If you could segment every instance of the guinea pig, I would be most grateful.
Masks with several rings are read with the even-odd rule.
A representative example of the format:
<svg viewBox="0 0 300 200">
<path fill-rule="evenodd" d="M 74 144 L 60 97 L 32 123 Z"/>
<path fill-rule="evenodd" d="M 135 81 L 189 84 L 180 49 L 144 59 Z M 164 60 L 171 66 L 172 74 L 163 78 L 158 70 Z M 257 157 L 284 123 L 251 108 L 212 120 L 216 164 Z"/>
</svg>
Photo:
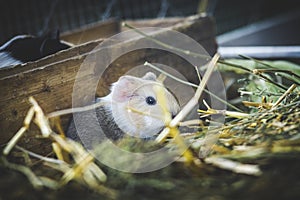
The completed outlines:
<svg viewBox="0 0 300 200">
<path fill-rule="evenodd" d="M 65 42 L 59 40 L 59 34 L 58 30 L 55 34 L 49 33 L 43 36 L 36 37 L 31 35 L 19 35 L 14 37 L 8 41 L 0 47 L 0 68 L 7 66 L 15 65 L 25 63 L 30 61 L 34 61 L 47 56 L 68 48 L 72 45 Z"/>
<path fill-rule="evenodd" d="M 151 138 L 162 130 L 165 125 L 164 117 L 165 113 L 169 113 L 172 118 L 179 112 L 180 108 L 179 104 L 175 96 L 161 83 L 156 80 L 156 76 L 153 72 L 148 72 L 141 78 L 128 75 L 121 76 L 117 82 L 112 85 L 110 94 L 95 101 L 99 102 L 103 102 L 104 104 L 96 109 L 96 115 L 102 130 L 109 139 L 116 140 L 120 139 L 126 134 L 134 137 L 143 138 Z M 91 112 L 85 111 L 86 112 L 77 113 L 78 120 L 76 122 L 76 127 L 73 120 L 72 120 L 67 132 L 67 136 L 75 140 L 83 140 L 88 143 L 94 141 L 95 133 L 86 129 L 93 129 L 95 125 L 90 123 L 88 118 L 91 117 Z M 161 93 L 167 101 L 165 108 L 163 108 L 158 101 L 158 93 L 156 89 L 159 86 L 163 91 Z M 86 127 L 81 129 L 80 127 Z M 79 128 L 79 132 L 76 128 Z"/>
</svg>

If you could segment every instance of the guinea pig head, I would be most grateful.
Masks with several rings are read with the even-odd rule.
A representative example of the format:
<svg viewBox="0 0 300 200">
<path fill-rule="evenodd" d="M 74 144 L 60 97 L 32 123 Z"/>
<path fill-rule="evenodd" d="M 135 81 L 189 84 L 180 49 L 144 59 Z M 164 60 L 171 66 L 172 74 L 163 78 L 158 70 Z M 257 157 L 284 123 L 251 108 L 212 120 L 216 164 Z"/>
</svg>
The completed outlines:
<svg viewBox="0 0 300 200">
<path fill-rule="evenodd" d="M 111 95 L 112 105 L 111 103 L 112 114 L 116 123 L 122 131 L 132 136 L 143 138 L 151 137 L 159 132 L 165 125 L 165 118 L 166 112 L 172 116 L 176 115 L 179 112 L 180 108 L 178 101 L 160 82 L 156 81 L 156 77 L 154 73 L 148 72 L 144 77 L 140 78 L 127 75 L 122 77 L 113 85 Z M 166 105 L 162 105 L 158 100 L 158 96 L 162 94 L 166 101 Z M 160 87 L 160 94 L 157 89 L 157 87 Z"/>
</svg>

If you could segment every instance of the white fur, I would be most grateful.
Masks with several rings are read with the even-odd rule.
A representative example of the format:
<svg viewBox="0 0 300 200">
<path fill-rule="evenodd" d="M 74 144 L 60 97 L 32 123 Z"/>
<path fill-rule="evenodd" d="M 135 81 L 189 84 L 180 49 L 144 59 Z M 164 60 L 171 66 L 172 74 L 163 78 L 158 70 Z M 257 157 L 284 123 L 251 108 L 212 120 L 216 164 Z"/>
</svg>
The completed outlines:
<svg viewBox="0 0 300 200">
<path fill-rule="evenodd" d="M 9 53 L 5 52 L 0 52 L 0 68 L 10 66 L 14 66 L 22 63 L 22 62 L 18 60 L 13 58 Z"/>
<path fill-rule="evenodd" d="M 159 104 L 153 105 L 148 105 L 144 99 L 148 96 L 153 96 L 157 100 L 157 95 L 153 88 L 154 84 L 163 87 L 167 102 L 167 109 L 171 115 L 177 114 L 180 108 L 178 103 L 174 96 L 161 84 L 153 80 L 155 75 L 152 72 L 151 74 L 147 73 L 143 78 L 139 78 L 128 76 L 124 77 L 132 80 L 130 87 L 120 87 L 119 83 L 120 84 L 124 84 L 120 80 L 112 85 L 111 92 L 110 94 L 106 96 L 101 98 L 101 102 L 102 101 L 108 102 L 107 109 L 110 110 L 113 117 L 116 123 L 121 130 L 126 133 L 132 136 L 144 138 L 151 137 L 159 132 L 165 125 L 164 121 L 163 110 Z M 128 92 L 134 94 L 124 102 L 116 101 L 113 94 L 120 92 Z"/>
</svg>

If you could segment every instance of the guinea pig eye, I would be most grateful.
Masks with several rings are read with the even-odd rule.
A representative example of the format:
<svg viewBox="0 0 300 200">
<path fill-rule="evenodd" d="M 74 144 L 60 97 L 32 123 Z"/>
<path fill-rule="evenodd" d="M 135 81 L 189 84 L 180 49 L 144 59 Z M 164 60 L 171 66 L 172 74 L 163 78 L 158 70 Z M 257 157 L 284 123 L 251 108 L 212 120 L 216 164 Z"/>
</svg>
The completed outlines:
<svg viewBox="0 0 300 200">
<path fill-rule="evenodd" d="M 147 97 L 146 98 L 146 103 L 149 105 L 155 105 L 156 103 L 156 99 L 154 97 L 150 96 L 149 96 Z"/>
</svg>

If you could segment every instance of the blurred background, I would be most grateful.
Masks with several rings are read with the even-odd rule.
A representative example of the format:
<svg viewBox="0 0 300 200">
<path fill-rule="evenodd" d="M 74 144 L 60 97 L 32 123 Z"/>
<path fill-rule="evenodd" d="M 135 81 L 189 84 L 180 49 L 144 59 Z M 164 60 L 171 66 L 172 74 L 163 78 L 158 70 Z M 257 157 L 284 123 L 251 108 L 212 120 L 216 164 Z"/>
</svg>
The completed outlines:
<svg viewBox="0 0 300 200">
<path fill-rule="evenodd" d="M 21 34 L 41 35 L 49 30 L 54 30 L 58 29 L 61 33 L 79 28 L 85 25 L 107 20 L 112 18 L 123 19 L 147 19 L 152 18 L 181 17 L 193 15 L 205 11 L 209 15 L 214 17 L 216 24 L 216 35 L 222 37 L 217 37 L 219 46 L 234 46 L 249 45 L 248 42 L 255 46 L 259 45 L 289 45 L 298 46 L 300 43 L 300 18 L 298 13 L 300 13 L 300 2 L 296 0 L 236 0 L 159 0 L 152 1 L 148 0 L 63 0 L 11 0 L 7 1 L 1 0 L 0 25 L 0 44 L 2 44 L 14 36 Z M 263 35 L 259 34 L 259 40 L 256 35 L 254 40 L 248 40 L 249 28 L 234 35 L 222 35 L 224 34 L 246 26 L 252 25 L 250 29 L 251 35 L 258 30 L 274 27 L 276 25 L 289 22 L 289 24 L 282 27 L 277 27 L 275 34 L 273 29 Z M 239 36 L 243 39 L 236 41 L 231 41 Z M 270 34 L 279 36 L 270 39 Z M 264 22 L 262 26 L 256 22 Z M 261 43 L 267 40 L 266 44 Z M 295 54 L 298 56 L 298 49 Z M 246 38 L 242 37 L 246 34 Z"/>
</svg>

